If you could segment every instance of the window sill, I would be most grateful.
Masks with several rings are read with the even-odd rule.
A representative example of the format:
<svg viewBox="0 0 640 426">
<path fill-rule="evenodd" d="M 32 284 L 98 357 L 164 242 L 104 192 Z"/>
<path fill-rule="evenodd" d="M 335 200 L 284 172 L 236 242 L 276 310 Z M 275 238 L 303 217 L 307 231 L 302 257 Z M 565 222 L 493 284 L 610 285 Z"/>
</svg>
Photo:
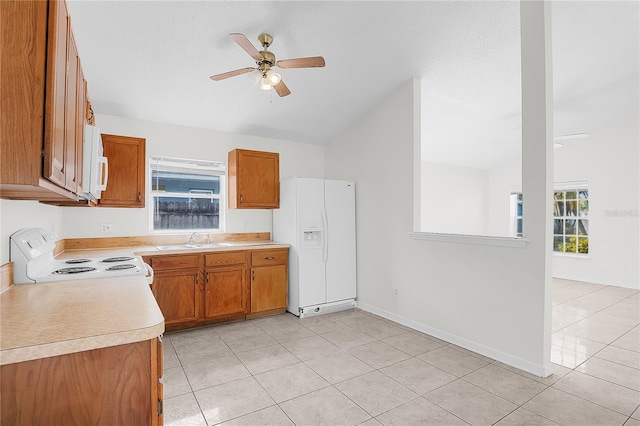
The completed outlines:
<svg viewBox="0 0 640 426">
<path fill-rule="evenodd" d="M 567 253 L 563 252 L 555 252 L 554 250 L 553 255 L 562 258 L 570 258 L 588 260 L 586 259 L 591 259 L 590 255 L 588 254 Z"/>
<path fill-rule="evenodd" d="M 524 238 L 503 237 L 491 236 L 483 236 L 441 233 L 421 232 L 411 232 L 410 235 L 411 239 L 464 244 L 519 248 L 524 248 L 528 244 L 528 240 Z"/>
</svg>

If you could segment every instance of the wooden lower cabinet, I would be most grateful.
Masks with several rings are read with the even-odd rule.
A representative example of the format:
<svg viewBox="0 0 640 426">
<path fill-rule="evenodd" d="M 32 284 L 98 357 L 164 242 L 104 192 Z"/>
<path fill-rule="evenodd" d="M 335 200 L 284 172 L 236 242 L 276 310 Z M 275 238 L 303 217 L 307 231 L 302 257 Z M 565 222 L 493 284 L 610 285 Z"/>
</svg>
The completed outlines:
<svg viewBox="0 0 640 426">
<path fill-rule="evenodd" d="M 285 311 L 287 304 L 288 274 L 288 249 L 275 249 L 267 250 L 253 251 L 251 255 L 251 317 L 280 313 Z"/>
<path fill-rule="evenodd" d="M 235 314 L 243 314 L 247 312 L 246 293 L 246 266 L 236 266 L 234 267 L 218 268 L 206 270 L 204 303 L 205 301 L 204 318 L 206 319 Z"/>
<path fill-rule="evenodd" d="M 148 256 L 144 260 L 151 265 L 155 272 L 152 291 L 165 318 L 166 331 L 170 331 L 202 325 L 281 313 L 286 309 L 288 280 L 287 276 L 288 248 L 265 250 L 243 250 L 212 252 L 201 254 L 177 255 L 173 254 Z"/>
<path fill-rule="evenodd" d="M 200 316 L 200 311 L 202 288 L 200 281 L 200 255 L 173 255 L 171 256 L 154 256 L 147 259 L 155 272 L 152 288 L 153 293 L 164 317 L 166 327 L 191 321 L 196 321 Z"/>
<path fill-rule="evenodd" d="M 209 319 L 240 314 L 244 315 L 248 312 L 247 259 L 246 251 L 230 251 L 232 252 L 213 253 L 204 255 L 205 275 L 204 302 L 204 319 Z"/>
<path fill-rule="evenodd" d="M 197 269 L 195 270 L 187 270 L 167 271 L 157 272 L 154 277 L 153 292 L 158 304 L 165 319 L 165 324 L 169 325 L 186 321 L 193 321 L 198 319 L 199 313 L 198 309 L 200 297 L 199 273 Z"/>
<path fill-rule="evenodd" d="M 160 338 L 133 343 L 0 366 L 0 382 L 2 390 L 0 398 L 0 424 L 17 426 L 24 425 L 162 425 L 162 384 L 158 381 L 162 376 L 162 346 Z"/>
<path fill-rule="evenodd" d="M 287 265 L 280 265 L 278 266 L 273 266 L 252 268 L 251 295 L 251 312 L 253 313 L 287 308 Z"/>
</svg>

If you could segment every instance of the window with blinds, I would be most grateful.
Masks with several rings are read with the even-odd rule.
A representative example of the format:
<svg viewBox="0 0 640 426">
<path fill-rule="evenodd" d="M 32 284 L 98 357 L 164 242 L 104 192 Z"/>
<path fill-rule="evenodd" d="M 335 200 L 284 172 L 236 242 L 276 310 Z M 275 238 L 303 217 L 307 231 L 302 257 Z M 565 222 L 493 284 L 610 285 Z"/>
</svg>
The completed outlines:
<svg viewBox="0 0 640 426">
<path fill-rule="evenodd" d="M 189 231 L 222 231 L 224 227 L 224 216 L 225 164 L 220 162 L 160 157 L 150 157 L 151 188 L 150 199 L 152 203 L 152 231 L 165 232 L 180 230 Z"/>
</svg>

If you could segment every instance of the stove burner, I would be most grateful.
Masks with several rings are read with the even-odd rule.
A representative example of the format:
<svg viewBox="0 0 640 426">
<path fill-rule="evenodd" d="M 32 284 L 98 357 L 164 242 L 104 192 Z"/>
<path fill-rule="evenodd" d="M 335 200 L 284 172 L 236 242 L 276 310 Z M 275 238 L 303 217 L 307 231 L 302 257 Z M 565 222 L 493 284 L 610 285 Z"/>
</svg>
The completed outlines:
<svg viewBox="0 0 640 426">
<path fill-rule="evenodd" d="M 110 263 L 117 262 L 133 260 L 133 257 L 129 257 L 123 256 L 121 257 L 112 257 L 103 259 L 102 262 Z"/>
<path fill-rule="evenodd" d="M 79 258 L 77 259 L 70 259 L 65 261 L 66 264 L 79 264 L 84 263 L 91 262 L 91 259 L 83 258 Z"/>
<path fill-rule="evenodd" d="M 120 270 L 131 269 L 137 267 L 133 264 L 118 264 L 120 265 L 115 265 L 110 267 L 105 270 L 107 271 L 116 271 Z"/>
<path fill-rule="evenodd" d="M 96 268 L 84 266 L 85 267 L 76 267 L 62 268 L 51 273 L 54 274 L 62 274 L 60 275 L 74 274 L 88 272 L 97 270 L 96 269 Z"/>
</svg>

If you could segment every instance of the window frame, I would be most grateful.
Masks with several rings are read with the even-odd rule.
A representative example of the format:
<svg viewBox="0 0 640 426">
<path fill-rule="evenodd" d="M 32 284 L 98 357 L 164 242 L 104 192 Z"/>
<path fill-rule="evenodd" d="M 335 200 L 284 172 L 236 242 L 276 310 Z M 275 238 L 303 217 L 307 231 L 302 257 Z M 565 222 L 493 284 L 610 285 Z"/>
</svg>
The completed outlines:
<svg viewBox="0 0 640 426">
<path fill-rule="evenodd" d="M 149 214 L 149 233 L 158 235 L 177 234 L 186 234 L 195 232 L 212 234 L 217 233 L 224 233 L 226 226 L 226 193 L 227 189 L 226 184 L 226 165 L 222 162 L 205 160 L 150 156 L 149 159 L 149 196 L 150 203 Z M 218 199 L 218 219 L 219 227 L 215 229 L 209 228 L 154 229 L 154 217 L 156 213 L 156 204 L 161 197 L 181 198 L 190 199 Z M 191 193 L 169 192 L 161 192 L 153 189 L 153 171 L 158 170 L 180 172 L 202 175 L 217 176 L 219 180 L 219 194 L 212 194 L 192 192 Z M 159 167 L 160 162 L 163 166 Z"/>
<path fill-rule="evenodd" d="M 587 181 L 575 181 L 573 182 L 567 182 L 555 183 L 553 190 L 552 239 L 553 243 L 552 250 L 554 255 L 569 256 L 575 256 L 583 258 L 588 257 L 590 253 L 588 246 L 586 252 L 579 252 L 579 244 L 580 235 L 579 230 L 580 220 L 586 220 L 589 224 L 589 209 L 590 191 Z M 522 186 L 511 187 L 510 200 L 510 219 L 511 235 L 515 238 L 522 238 L 522 233 L 517 233 L 517 228 L 518 220 L 522 220 L 523 209 L 520 210 L 521 215 L 518 215 L 517 203 L 522 203 Z M 556 204 L 558 200 L 555 195 L 559 192 L 563 192 L 562 202 L 567 202 L 566 194 L 572 192 L 576 192 L 576 216 L 567 215 L 566 207 L 562 216 L 556 215 Z M 556 250 L 556 237 L 562 237 L 564 244 L 566 244 L 566 238 L 576 237 L 576 251 L 564 251 Z M 587 202 L 586 215 L 580 215 L 580 191 L 587 191 L 587 198 L 582 200 Z M 575 220 L 575 233 L 571 234 L 566 234 L 566 220 Z M 563 234 L 556 234 L 555 220 L 563 220 Z M 585 236 L 589 242 L 591 234 L 588 223 Z M 574 201 L 573 198 L 568 201 Z"/>
<path fill-rule="evenodd" d="M 589 229 L 589 204 L 590 196 L 587 182 L 571 182 L 561 184 L 554 186 L 553 203 L 554 208 L 553 217 L 553 250 L 554 254 L 567 255 L 582 257 L 589 255 L 589 242 L 591 233 Z M 566 247 L 567 238 L 575 237 L 575 245 L 576 251 L 556 250 L 556 238 L 562 238 L 564 247 Z M 581 200 L 586 201 L 586 215 L 580 215 L 580 192 L 587 192 L 587 197 Z M 570 201 L 576 201 L 575 208 L 576 212 L 575 216 L 568 214 L 568 210 L 566 204 Z M 579 242 L 582 237 L 587 239 L 587 252 L 580 252 Z M 558 201 L 562 201 L 564 205 L 563 215 L 556 215 L 556 205 Z M 573 233 L 567 233 L 566 224 L 567 219 L 575 221 Z M 563 223 L 563 231 L 560 235 L 556 233 L 556 220 L 561 220 Z M 587 222 L 586 233 L 581 237 L 580 230 L 580 225 L 583 220 Z M 576 198 L 567 198 L 567 193 L 576 192 Z M 563 193 L 563 199 L 555 198 L 557 193 Z"/>
</svg>

